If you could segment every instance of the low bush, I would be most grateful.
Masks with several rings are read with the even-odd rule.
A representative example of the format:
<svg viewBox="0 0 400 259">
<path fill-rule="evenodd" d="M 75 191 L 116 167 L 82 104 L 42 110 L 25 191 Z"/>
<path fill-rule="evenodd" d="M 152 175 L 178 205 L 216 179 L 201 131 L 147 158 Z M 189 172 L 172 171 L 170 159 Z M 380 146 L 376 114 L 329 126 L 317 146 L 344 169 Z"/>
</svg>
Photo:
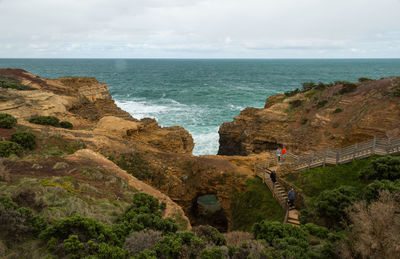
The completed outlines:
<svg viewBox="0 0 400 259">
<path fill-rule="evenodd" d="M 200 256 L 201 252 L 205 248 L 204 241 L 196 236 L 193 232 L 187 231 L 182 231 L 184 232 L 179 232 L 167 235 L 162 238 L 155 246 L 155 250 L 158 258 L 196 258 Z"/>
<path fill-rule="evenodd" d="M 36 193 L 31 189 L 22 189 L 17 193 L 12 196 L 12 200 L 18 204 L 19 206 L 32 208 L 33 209 L 39 212 L 48 205 L 41 199 L 37 199 L 36 197 Z"/>
<path fill-rule="evenodd" d="M 302 126 L 303 125 L 307 123 L 308 122 L 308 118 L 303 118 L 301 121 Z"/>
<path fill-rule="evenodd" d="M 301 211 L 300 219 L 303 224 L 307 222 L 317 222 L 322 224 L 328 227 L 339 226 L 344 222 L 341 221 L 346 219 L 342 217 L 345 215 L 345 209 L 351 205 L 360 198 L 358 193 L 354 187 L 346 186 L 341 186 L 337 188 L 330 190 L 326 190 L 322 192 L 316 197 L 309 202 L 308 207 L 304 210 Z"/>
<path fill-rule="evenodd" d="M 134 255 L 139 253 L 145 250 L 152 250 L 157 242 L 162 238 L 162 234 L 160 231 L 148 230 L 144 230 L 137 232 L 133 232 L 125 241 L 123 248 L 129 250 L 131 255 Z"/>
<path fill-rule="evenodd" d="M 295 99 L 297 100 L 293 100 L 289 102 L 289 103 L 291 107 L 292 108 L 296 108 L 302 105 L 303 101 L 299 99 Z"/>
<path fill-rule="evenodd" d="M 197 226 L 192 229 L 193 232 L 207 243 L 218 246 L 221 246 L 226 245 L 226 240 L 224 236 L 215 228 L 211 226 L 206 226 L 202 225 L 204 226 Z"/>
<path fill-rule="evenodd" d="M 300 91 L 297 87 L 295 90 L 284 92 L 284 95 L 287 97 L 291 97 L 301 92 Z"/>
<path fill-rule="evenodd" d="M 316 86 L 314 82 L 305 82 L 303 83 L 302 84 L 302 91 L 304 91 L 304 92 L 312 89 L 312 88 Z"/>
<path fill-rule="evenodd" d="M 53 236 L 59 240 L 63 240 L 68 238 L 72 234 L 77 235 L 79 239 L 85 242 L 91 239 L 94 239 L 103 242 L 105 241 L 111 244 L 119 244 L 121 241 L 117 237 L 112 231 L 110 227 L 93 219 L 88 217 L 84 217 L 77 214 L 74 214 L 73 216 L 66 218 L 62 218 L 56 221 L 50 226 L 45 229 L 40 235 L 41 240 L 49 241 Z"/>
<path fill-rule="evenodd" d="M 253 234 L 256 239 L 261 239 L 265 240 L 270 243 L 277 239 L 282 238 L 291 237 L 301 239 L 306 239 L 307 234 L 302 228 L 298 228 L 293 226 L 289 224 L 283 224 L 279 222 L 273 221 L 269 221 L 265 220 L 257 223 L 253 226 Z"/>
<path fill-rule="evenodd" d="M 340 108 L 336 108 L 333 113 L 339 113 L 343 111 L 344 110 Z"/>
<path fill-rule="evenodd" d="M 393 96 L 394 95 L 396 97 L 400 97 L 400 86 L 398 87 L 394 90 Z"/>
<path fill-rule="evenodd" d="M 339 91 L 339 94 L 344 94 L 349 93 L 355 91 L 358 85 L 354 83 L 350 83 L 346 82 L 348 83 L 343 83 L 343 84 Z"/>
<path fill-rule="evenodd" d="M 16 143 L 20 144 L 23 148 L 33 150 L 36 146 L 36 136 L 33 134 L 29 132 L 16 132 L 11 135 L 11 141 Z"/>
<path fill-rule="evenodd" d="M 304 225 L 301 227 L 311 235 L 321 238 L 325 238 L 324 239 L 328 237 L 329 230 L 327 228 L 320 226 L 317 225 L 312 223 L 308 223 Z"/>
<path fill-rule="evenodd" d="M 317 108 L 321 108 L 325 106 L 328 102 L 328 100 L 321 100 L 317 102 L 316 106 Z"/>
<path fill-rule="evenodd" d="M 30 87 L 22 84 L 14 77 L 12 76 L 0 76 L 0 87 L 5 88 L 19 90 L 33 90 L 35 89 Z"/>
<path fill-rule="evenodd" d="M 214 247 L 210 250 L 206 249 L 202 251 L 201 256 L 202 259 L 223 259 L 225 258 L 224 253 L 222 249 L 218 247 Z"/>
<path fill-rule="evenodd" d="M 318 85 L 315 86 L 314 89 L 319 90 L 323 90 L 327 88 L 328 87 L 330 86 L 328 85 L 327 85 L 321 82 L 319 82 Z"/>
<path fill-rule="evenodd" d="M 360 178 L 364 180 L 384 180 L 382 179 L 393 180 L 400 179 L 400 157 L 398 156 L 386 156 L 375 159 L 371 162 L 371 166 L 360 174 Z"/>
<path fill-rule="evenodd" d="M 357 80 L 361 83 L 363 82 L 374 81 L 376 80 L 364 77 L 362 77 Z"/>
<path fill-rule="evenodd" d="M 31 123 L 43 125 L 58 126 L 59 126 L 59 119 L 53 116 L 34 116 L 36 117 L 32 117 L 29 121 Z"/>
<path fill-rule="evenodd" d="M 72 129 L 73 128 L 73 124 L 67 121 L 61 121 L 59 125 L 60 127 L 68 129 Z"/>
<path fill-rule="evenodd" d="M 364 191 L 363 194 L 363 198 L 368 201 L 376 200 L 379 196 L 379 192 L 382 190 L 386 190 L 392 193 L 400 192 L 400 180 L 393 181 L 385 180 L 375 180 L 375 181 L 366 186 Z"/>
<path fill-rule="evenodd" d="M 33 236 L 37 236 L 44 228 L 45 230 L 47 224 L 44 218 L 38 215 L 36 215 L 29 209 L 24 207 L 20 207 L 8 197 L 4 196 L 0 196 L 0 232 L 6 236 L 8 241 L 20 241 L 24 239 Z"/>
<path fill-rule="evenodd" d="M 17 155 L 21 153 L 23 149 L 22 149 L 21 145 L 18 144 L 14 142 L 8 141 L 0 141 L 0 157 L 8 157 L 12 154 L 16 154 Z"/>
<path fill-rule="evenodd" d="M 4 128 L 9 129 L 13 128 L 16 124 L 17 122 L 16 118 L 15 118 L 11 115 L 3 113 L 0 113 L 0 128 Z"/>
</svg>

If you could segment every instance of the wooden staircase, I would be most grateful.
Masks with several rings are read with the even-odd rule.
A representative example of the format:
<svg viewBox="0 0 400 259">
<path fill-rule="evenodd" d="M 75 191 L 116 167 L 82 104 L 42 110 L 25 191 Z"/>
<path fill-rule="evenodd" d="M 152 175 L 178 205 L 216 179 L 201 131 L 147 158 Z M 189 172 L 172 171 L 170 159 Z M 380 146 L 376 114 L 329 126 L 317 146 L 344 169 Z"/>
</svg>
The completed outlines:
<svg viewBox="0 0 400 259">
<path fill-rule="evenodd" d="M 288 198 L 286 190 L 282 186 L 277 180 L 274 187 L 270 178 L 270 174 L 265 168 L 260 168 L 260 166 L 255 165 L 255 171 L 256 175 L 262 179 L 264 184 L 266 184 L 269 189 L 273 195 L 273 197 L 277 200 L 280 205 L 286 212 L 285 218 L 283 223 L 287 223 L 296 226 L 300 226 L 299 218 L 299 211 L 293 206 L 288 206 Z M 278 166 L 274 166 L 267 169 L 276 171 Z"/>
</svg>

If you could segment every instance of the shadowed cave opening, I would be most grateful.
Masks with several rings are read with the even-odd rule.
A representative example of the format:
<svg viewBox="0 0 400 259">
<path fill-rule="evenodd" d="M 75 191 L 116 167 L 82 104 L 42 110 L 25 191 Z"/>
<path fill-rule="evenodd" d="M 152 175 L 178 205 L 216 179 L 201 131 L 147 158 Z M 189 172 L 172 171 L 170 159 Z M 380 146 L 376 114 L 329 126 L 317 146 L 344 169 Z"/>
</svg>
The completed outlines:
<svg viewBox="0 0 400 259">
<path fill-rule="evenodd" d="M 207 195 L 202 195 L 193 200 L 191 211 L 191 215 L 190 219 L 192 226 L 205 225 L 210 225 L 216 228 L 221 232 L 228 232 L 228 221 L 223 211 L 220 203 L 217 198 L 215 194 L 205 194 Z"/>
</svg>

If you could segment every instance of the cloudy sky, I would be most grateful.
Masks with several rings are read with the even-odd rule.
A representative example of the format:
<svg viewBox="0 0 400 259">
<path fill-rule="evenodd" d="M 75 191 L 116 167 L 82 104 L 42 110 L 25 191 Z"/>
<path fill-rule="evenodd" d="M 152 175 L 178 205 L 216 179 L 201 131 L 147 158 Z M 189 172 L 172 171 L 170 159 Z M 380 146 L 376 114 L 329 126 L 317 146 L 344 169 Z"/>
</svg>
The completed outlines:
<svg viewBox="0 0 400 259">
<path fill-rule="evenodd" d="M 366 57 L 393 58 L 400 58 L 400 0 L 0 0 L 0 58 L 176 58 L 362 58 Z"/>
</svg>

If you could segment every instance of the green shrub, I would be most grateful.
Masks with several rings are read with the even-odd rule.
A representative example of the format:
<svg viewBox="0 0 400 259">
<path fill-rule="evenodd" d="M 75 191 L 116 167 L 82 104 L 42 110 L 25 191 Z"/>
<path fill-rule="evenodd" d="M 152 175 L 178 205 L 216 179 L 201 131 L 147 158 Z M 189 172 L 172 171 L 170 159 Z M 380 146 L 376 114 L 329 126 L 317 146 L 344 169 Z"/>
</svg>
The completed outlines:
<svg viewBox="0 0 400 259">
<path fill-rule="evenodd" d="M 316 106 L 317 108 L 321 108 L 325 106 L 328 102 L 328 100 L 322 100 L 318 101 Z"/>
<path fill-rule="evenodd" d="M 22 84 L 13 76 L 0 76 L 0 87 L 5 88 L 19 90 L 33 90 L 35 89 L 30 87 Z"/>
<path fill-rule="evenodd" d="M 73 124 L 67 121 L 61 121 L 59 125 L 60 127 L 68 129 L 72 129 L 73 128 Z"/>
<path fill-rule="evenodd" d="M 204 259 L 221 259 L 225 258 L 222 249 L 218 247 L 214 247 L 210 250 L 203 250 L 202 255 L 201 253 L 201 258 Z"/>
<path fill-rule="evenodd" d="M 20 241 L 31 236 L 37 236 L 42 230 L 46 228 L 47 222 L 40 216 L 35 214 L 29 209 L 24 207 L 20 207 L 15 203 L 8 197 L 4 196 L 0 196 L 0 232 L 6 236 L 7 241 Z"/>
<path fill-rule="evenodd" d="M 333 113 L 339 113 L 343 111 L 344 110 L 340 108 L 336 108 Z"/>
<path fill-rule="evenodd" d="M 43 125 L 58 126 L 59 126 L 59 119 L 53 116 L 34 116 L 36 117 L 32 117 L 29 121 L 31 123 Z"/>
<path fill-rule="evenodd" d="M 119 244 L 124 241 L 119 240 L 115 234 L 112 231 L 110 227 L 93 219 L 88 217 L 84 217 L 77 214 L 72 215 L 74 216 L 59 219 L 40 233 L 40 239 L 47 241 L 54 237 L 59 240 L 63 240 L 69 237 L 70 234 L 78 235 L 79 239 L 85 242 L 91 239 L 95 239 L 103 242 L 105 241 L 111 244 Z"/>
<path fill-rule="evenodd" d="M 315 88 L 315 83 L 313 82 L 305 82 L 303 83 L 302 84 L 302 91 L 306 91 L 311 90 L 314 86 Z"/>
<path fill-rule="evenodd" d="M 17 155 L 21 153 L 23 149 L 22 148 L 20 145 L 14 142 L 6 141 L 0 141 L 0 157 L 8 157 L 12 154 L 16 154 Z"/>
<path fill-rule="evenodd" d="M 157 259 L 157 255 L 155 251 L 153 250 L 145 250 L 137 254 L 132 257 L 134 259 Z"/>
<path fill-rule="evenodd" d="M 284 92 L 284 95 L 287 97 L 291 97 L 301 92 L 300 91 L 297 87 L 295 90 Z"/>
<path fill-rule="evenodd" d="M 303 224 L 307 222 L 323 220 L 323 224 L 328 227 L 332 227 L 336 225 L 341 225 L 343 218 L 345 214 L 345 209 L 351 205 L 361 197 L 354 187 L 346 186 L 342 186 L 331 190 L 326 190 L 322 192 L 309 203 L 307 209 L 301 211 L 300 219 Z"/>
<path fill-rule="evenodd" d="M 173 234 L 169 234 L 163 237 L 155 246 L 155 250 L 157 253 L 158 258 L 166 258 L 170 259 L 177 258 L 197 258 L 200 254 L 204 247 L 204 243 L 202 239 L 198 238 L 193 232 L 187 231 L 182 232 L 178 232 Z"/>
<path fill-rule="evenodd" d="M 11 135 L 11 141 L 19 144 L 24 148 L 32 150 L 35 148 L 36 144 L 36 136 L 33 134 L 29 132 L 16 132 Z"/>
<path fill-rule="evenodd" d="M 396 88 L 393 94 L 395 97 L 400 97 L 400 86 Z"/>
<path fill-rule="evenodd" d="M 303 125 L 307 123 L 308 122 L 308 118 L 303 118 L 301 121 L 302 126 Z"/>
<path fill-rule="evenodd" d="M 129 251 L 127 250 L 122 249 L 119 247 L 115 246 L 105 243 L 100 243 L 98 246 L 97 257 L 101 259 L 119 259 L 128 258 L 129 254 Z"/>
<path fill-rule="evenodd" d="M 206 242 L 217 246 L 221 246 L 226 245 L 226 240 L 224 236 L 215 228 L 211 226 L 206 226 L 202 225 L 204 226 L 197 226 L 192 229 L 192 230 L 195 234 Z"/>
<path fill-rule="evenodd" d="M 358 85 L 354 83 L 348 83 L 348 82 L 343 84 L 339 91 L 339 94 L 344 94 L 349 93 L 355 91 Z"/>
<path fill-rule="evenodd" d="M 332 127 L 334 128 L 338 128 L 339 127 L 339 123 L 338 122 L 334 122 L 336 123 L 333 123 Z"/>
<path fill-rule="evenodd" d="M 279 238 L 292 237 L 301 239 L 305 239 L 307 234 L 302 228 L 295 227 L 289 224 L 283 224 L 279 222 L 273 221 L 269 221 L 265 220 L 257 223 L 253 226 L 253 234 L 256 239 L 261 239 L 265 240 L 270 243 Z"/>
<path fill-rule="evenodd" d="M 379 191 L 383 190 L 387 190 L 392 193 L 400 192 L 400 180 L 392 181 L 387 180 L 383 180 L 379 181 L 380 180 L 375 180 L 375 181 L 365 187 L 365 189 L 363 193 L 363 197 L 368 201 L 375 200 L 379 197 Z"/>
<path fill-rule="evenodd" d="M 374 81 L 376 80 L 364 77 L 362 77 L 357 80 L 361 83 L 363 82 Z"/>
<path fill-rule="evenodd" d="M 72 254 L 74 257 L 79 258 L 81 257 L 83 248 L 84 247 L 82 243 L 80 241 L 77 235 L 69 235 L 68 239 L 66 239 L 63 241 L 64 247 L 65 252 L 68 254 Z"/>
<path fill-rule="evenodd" d="M 400 157 L 398 156 L 386 156 L 375 159 L 371 162 L 371 166 L 360 174 L 360 178 L 364 180 L 384 180 L 382 179 L 393 180 L 400 179 Z"/>
<path fill-rule="evenodd" d="M 313 224 L 314 223 L 307 223 L 307 224 L 300 226 L 311 235 L 324 239 L 328 237 L 329 230 L 327 228 Z"/>
<path fill-rule="evenodd" d="M 9 129 L 13 128 L 16 124 L 17 122 L 16 117 L 15 119 L 12 115 L 1 113 L 0 114 L 0 128 L 4 128 Z"/>
<path fill-rule="evenodd" d="M 299 99 L 295 99 L 297 100 L 293 100 L 289 102 L 289 103 L 291 107 L 292 108 L 296 108 L 302 105 L 303 101 Z"/>
<path fill-rule="evenodd" d="M 327 88 L 329 86 L 321 82 L 319 82 L 318 85 L 315 86 L 314 89 L 319 90 L 323 90 Z"/>
</svg>

